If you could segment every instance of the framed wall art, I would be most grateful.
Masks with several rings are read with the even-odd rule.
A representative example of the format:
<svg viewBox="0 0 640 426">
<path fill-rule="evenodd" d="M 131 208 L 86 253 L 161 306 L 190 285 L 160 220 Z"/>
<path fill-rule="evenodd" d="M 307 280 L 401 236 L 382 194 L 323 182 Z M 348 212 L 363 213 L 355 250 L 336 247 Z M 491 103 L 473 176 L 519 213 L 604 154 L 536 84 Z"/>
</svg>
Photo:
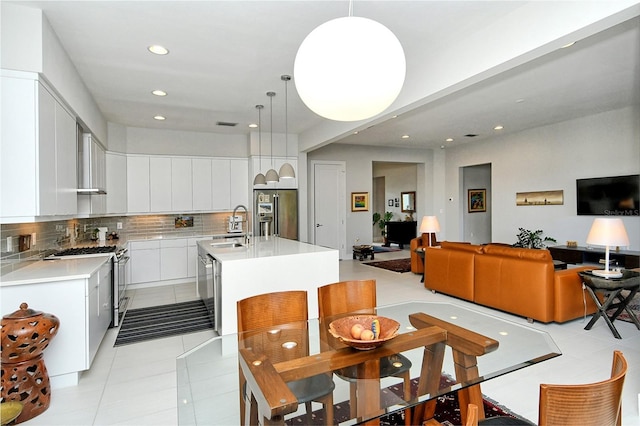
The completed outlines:
<svg viewBox="0 0 640 426">
<path fill-rule="evenodd" d="M 364 211 L 369 211 L 369 192 L 351 192 L 351 212 Z"/>
<path fill-rule="evenodd" d="M 468 213 L 482 212 L 486 212 L 486 189 L 468 189 Z"/>
<path fill-rule="evenodd" d="M 552 205 L 563 205 L 563 190 L 556 190 L 554 191 L 520 192 L 516 193 L 516 205 L 519 206 Z"/>
</svg>

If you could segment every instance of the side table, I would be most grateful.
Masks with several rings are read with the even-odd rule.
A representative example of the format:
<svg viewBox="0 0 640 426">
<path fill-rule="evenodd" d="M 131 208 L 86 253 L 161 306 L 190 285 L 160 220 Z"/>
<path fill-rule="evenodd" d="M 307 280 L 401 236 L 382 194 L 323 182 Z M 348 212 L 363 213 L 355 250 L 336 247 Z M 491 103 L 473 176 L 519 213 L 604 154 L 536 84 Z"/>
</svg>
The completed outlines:
<svg viewBox="0 0 640 426">
<path fill-rule="evenodd" d="M 423 268 L 422 277 L 420 282 L 422 283 L 424 282 L 425 272 L 425 267 L 424 263 L 425 255 L 425 251 L 424 247 L 419 247 L 414 250 L 414 251 L 420 258 L 423 264 Z"/>
<path fill-rule="evenodd" d="M 369 245 L 354 245 L 353 248 L 353 259 L 357 258 L 361 261 L 367 258 L 367 256 L 370 256 L 371 260 L 374 260 L 374 251 L 373 246 Z"/>
<path fill-rule="evenodd" d="M 582 278 L 588 292 L 598 308 L 598 310 L 584 329 L 589 331 L 601 316 L 605 321 L 615 337 L 621 340 L 621 336 L 613 324 L 613 322 L 624 309 L 630 317 L 639 331 L 640 329 L 640 322 L 634 313 L 629 309 L 628 304 L 633 298 L 640 288 L 640 273 L 629 270 L 624 270 L 621 278 L 605 278 L 593 275 L 590 271 L 578 272 Z M 600 292 L 604 294 L 605 298 L 604 303 L 600 303 L 600 299 L 597 297 L 596 292 Z M 626 297 L 621 294 L 623 290 L 629 290 L 629 294 Z M 610 316 L 606 312 L 611 309 L 616 309 L 614 313 Z"/>
</svg>

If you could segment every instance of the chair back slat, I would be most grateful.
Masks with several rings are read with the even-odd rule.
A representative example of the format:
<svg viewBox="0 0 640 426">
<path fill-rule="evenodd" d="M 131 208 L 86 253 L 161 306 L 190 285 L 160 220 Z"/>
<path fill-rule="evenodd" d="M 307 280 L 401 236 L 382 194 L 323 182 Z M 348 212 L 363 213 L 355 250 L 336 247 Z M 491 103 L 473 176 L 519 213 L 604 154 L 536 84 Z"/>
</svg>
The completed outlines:
<svg viewBox="0 0 640 426">
<path fill-rule="evenodd" d="M 357 311 L 360 313 L 368 312 L 375 313 L 376 301 L 376 280 L 352 280 L 338 282 L 326 285 L 318 288 L 318 300 L 319 318 L 332 317 L 338 315 Z"/>
</svg>

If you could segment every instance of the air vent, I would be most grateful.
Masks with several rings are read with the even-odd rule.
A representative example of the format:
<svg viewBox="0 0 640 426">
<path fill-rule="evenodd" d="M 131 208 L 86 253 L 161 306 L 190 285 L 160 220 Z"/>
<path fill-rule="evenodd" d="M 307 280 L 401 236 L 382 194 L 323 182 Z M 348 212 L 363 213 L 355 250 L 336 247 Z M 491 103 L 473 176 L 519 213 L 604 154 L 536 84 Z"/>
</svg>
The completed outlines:
<svg viewBox="0 0 640 426">
<path fill-rule="evenodd" d="M 476 137 L 479 135 L 475 134 L 466 134 L 465 137 L 474 138 L 472 137 Z"/>
<path fill-rule="evenodd" d="M 220 121 L 216 123 L 219 126 L 234 127 L 238 125 L 238 123 L 228 122 L 224 122 Z"/>
</svg>

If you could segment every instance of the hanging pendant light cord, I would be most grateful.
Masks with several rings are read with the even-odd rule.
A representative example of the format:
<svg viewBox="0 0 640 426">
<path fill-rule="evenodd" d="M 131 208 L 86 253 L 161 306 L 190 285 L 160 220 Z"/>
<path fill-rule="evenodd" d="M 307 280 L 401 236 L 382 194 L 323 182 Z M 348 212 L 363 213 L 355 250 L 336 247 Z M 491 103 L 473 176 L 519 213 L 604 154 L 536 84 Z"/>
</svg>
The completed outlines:
<svg viewBox="0 0 640 426">
<path fill-rule="evenodd" d="M 269 92 L 268 95 L 270 98 L 270 129 L 271 139 L 270 143 L 271 157 L 271 166 L 272 170 L 274 168 L 273 157 L 273 105 L 273 96 L 275 96 L 275 92 Z"/>
<path fill-rule="evenodd" d="M 259 114 L 259 121 L 258 125 L 259 131 L 259 164 L 260 174 L 262 170 L 262 165 L 261 146 L 261 128 L 262 130 L 261 121 L 261 109 L 264 107 L 261 105 L 256 105 L 257 110 L 258 108 Z"/>
</svg>

